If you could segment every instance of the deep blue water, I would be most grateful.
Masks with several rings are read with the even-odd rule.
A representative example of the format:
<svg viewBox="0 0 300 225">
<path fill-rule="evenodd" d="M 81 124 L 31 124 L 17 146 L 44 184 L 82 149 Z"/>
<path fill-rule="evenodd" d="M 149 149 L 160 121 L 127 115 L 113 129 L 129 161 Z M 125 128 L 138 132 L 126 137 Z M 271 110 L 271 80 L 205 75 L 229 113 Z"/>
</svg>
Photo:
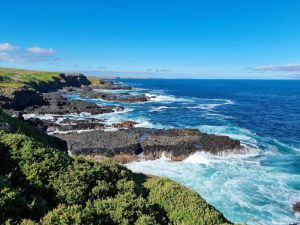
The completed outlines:
<svg viewBox="0 0 300 225">
<path fill-rule="evenodd" d="M 287 224 L 299 221 L 299 215 L 295 215 L 292 210 L 293 203 L 300 200 L 300 81 L 239 80 L 147 80 L 128 79 L 120 81 L 138 88 L 133 91 L 128 91 L 129 94 L 144 93 L 157 96 L 150 102 L 133 104 L 112 103 L 126 106 L 126 113 L 117 113 L 113 115 L 100 115 L 101 118 L 105 118 L 111 123 L 121 120 L 128 119 L 140 122 L 139 126 L 161 128 L 175 127 L 180 128 L 196 128 L 209 133 L 227 135 L 242 142 L 249 150 L 249 154 L 241 155 L 213 156 L 202 152 L 197 153 L 182 162 L 171 162 L 164 159 L 131 163 L 126 166 L 135 171 L 168 177 L 185 185 L 201 194 L 206 200 L 224 213 L 226 217 L 234 222 L 246 222 L 250 224 Z M 88 100 L 101 104 L 113 104 L 100 100 Z"/>
</svg>

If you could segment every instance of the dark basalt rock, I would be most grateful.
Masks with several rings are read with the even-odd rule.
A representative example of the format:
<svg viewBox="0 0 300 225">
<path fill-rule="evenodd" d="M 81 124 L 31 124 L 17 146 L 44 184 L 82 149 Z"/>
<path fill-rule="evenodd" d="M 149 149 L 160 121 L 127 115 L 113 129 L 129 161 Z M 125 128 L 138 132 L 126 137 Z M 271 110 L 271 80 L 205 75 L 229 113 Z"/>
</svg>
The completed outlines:
<svg viewBox="0 0 300 225">
<path fill-rule="evenodd" d="M 0 100 L 1 108 L 5 109 L 9 109 L 22 110 L 27 107 L 33 105 L 41 105 L 45 104 L 45 102 L 41 94 L 35 91 L 36 90 L 28 89 L 27 87 L 23 87 L 21 88 L 16 90 L 9 93 L 8 92 L 4 93 L 6 91 L 0 89 Z"/>
<path fill-rule="evenodd" d="M 95 114 L 110 113 L 115 111 L 116 110 L 123 110 L 123 108 L 122 107 L 104 106 L 99 106 L 94 103 L 85 102 L 81 101 L 73 100 L 67 100 L 69 99 L 63 97 L 58 93 L 50 93 L 44 95 L 44 99 L 47 103 L 46 105 L 40 106 L 32 106 L 25 109 L 24 110 L 25 113 L 44 114 L 54 114 L 61 115 L 73 113 L 83 113 L 81 112 L 89 113 L 93 115 Z"/>
<path fill-rule="evenodd" d="M 98 82 L 91 84 L 91 87 L 97 89 L 102 89 L 119 90 L 132 90 L 132 87 L 124 85 L 124 84 L 116 82 L 114 82 L 111 80 L 99 79 Z"/>
<path fill-rule="evenodd" d="M 112 125 L 113 127 L 118 129 L 122 129 L 126 128 L 124 129 L 132 128 L 139 123 L 135 122 L 136 121 L 122 121 L 122 122 L 115 124 Z"/>
<path fill-rule="evenodd" d="M 0 130 L 4 130 L 6 132 L 11 132 L 11 128 L 9 123 L 2 121 L 0 121 Z"/>
<path fill-rule="evenodd" d="M 107 131 L 91 131 L 78 134 L 79 133 L 58 134 L 57 137 L 67 142 L 69 150 L 74 154 L 91 155 L 97 155 L 114 158 L 118 155 L 130 155 L 135 156 L 143 151 L 144 155 L 144 158 L 148 160 L 157 159 L 164 153 L 173 160 L 182 160 L 197 151 L 206 151 L 215 154 L 220 154 L 237 149 L 242 149 L 239 141 L 233 140 L 228 137 L 224 136 L 211 135 L 203 133 L 196 129 L 162 129 L 132 128 L 133 129 L 105 132 Z"/>
<path fill-rule="evenodd" d="M 81 91 L 80 93 L 80 97 L 84 98 L 101 99 L 108 101 L 125 102 L 131 103 L 140 102 L 145 102 L 150 100 L 148 97 L 143 94 L 139 95 L 123 94 L 118 94 L 108 93 L 93 91 Z"/>
<path fill-rule="evenodd" d="M 298 202 L 294 204 L 293 207 L 293 211 L 296 212 L 300 213 L 300 202 Z"/>
<path fill-rule="evenodd" d="M 142 152 L 142 150 L 139 141 L 140 133 L 132 132 L 127 132 L 123 130 L 118 131 L 108 132 L 100 130 L 96 130 L 98 131 L 93 131 L 78 133 L 59 134 L 55 135 L 57 137 L 67 142 L 68 148 L 73 154 L 92 155 L 101 155 L 105 157 L 113 157 L 120 154 L 136 155 Z"/>
<path fill-rule="evenodd" d="M 75 87 L 79 88 L 83 85 L 90 85 L 90 81 L 82 74 L 71 73 L 69 74 L 60 74 L 59 77 L 54 77 L 53 81 L 43 82 L 29 82 L 25 83 L 22 87 L 18 88 L 14 88 L 6 87 L 0 88 L 0 104 L 1 108 L 5 109 L 9 109 L 22 110 L 27 107 L 35 105 L 44 105 L 45 102 L 41 93 L 45 93 L 53 91 L 56 91 L 65 87 Z"/>
<path fill-rule="evenodd" d="M 103 123 L 94 122 L 84 121 L 78 121 L 74 124 L 64 124 L 62 125 L 54 123 L 48 124 L 48 132 L 61 131 L 69 131 L 86 130 L 97 130 L 102 129 L 105 127 Z"/>
<path fill-rule="evenodd" d="M 27 120 L 25 121 L 32 125 L 36 127 L 45 132 L 47 131 L 48 125 L 40 119 L 38 118 L 30 118 Z"/>
<path fill-rule="evenodd" d="M 33 83 L 27 83 L 36 90 L 43 93 L 51 92 L 56 91 L 65 87 L 73 87 L 78 88 L 82 86 L 83 85 L 89 85 L 91 84 L 87 77 L 82 74 L 78 73 L 61 73 L 58 78 L 53 78 L 53 81 L 52 81 L 45 83 L 41 82 L 37 84 L 32 82 Z"/>
</svg>

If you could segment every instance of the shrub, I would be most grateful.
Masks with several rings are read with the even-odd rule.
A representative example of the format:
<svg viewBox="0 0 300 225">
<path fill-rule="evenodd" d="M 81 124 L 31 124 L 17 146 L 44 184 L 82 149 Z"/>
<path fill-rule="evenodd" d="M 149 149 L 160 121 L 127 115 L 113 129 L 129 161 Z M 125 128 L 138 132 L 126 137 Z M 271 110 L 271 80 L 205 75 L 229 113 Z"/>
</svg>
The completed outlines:
<svg viewBox="0 0 300 225">
<path fill-rule="evenodd" d="M 165 178 L 161 178 L 159 179 L 150 179 L 145 185 L 149 190 L 149 194 L 148 198 L 151 203 L 157 204 L 166 210 L 169 219 L 171 223 L 175 224 L 204 225 L 213 224 L 215 225 L 225 223 L 229 223 L 222 214 L 213 207 L 206 203 L 204 199 L 202 199 L 200 195 L 196 193 L 191 191 L 184 187 L 176 183 Z"/>
<path fill-rule="evenodd" d="M 54 180 L 52 184 L 57 193 L 57 195 L 61 201 L 67 204 L 83 204 L 88 200 L 99 199 L 115 196 L 124 187 L 118 182 L 125 182 L 131 179 L 132 173 L 124 167 L 110 161 L 103 161 L 99 163 L 93 161 L 89 161 L 82 158 L 76 157 L 74 161 L 68 168 L 65 172 L 60 174 L 57 179 Z M 119 183 L 119 189 L 117 188 Z"/>
<path fill-rule="evenodd" d="M 48 148 L 43 147 L 40 143 L 37 142 L 32 139 L 20 134 L 10 134 L 0 131 L 0 141 L 5 145 L 10 147 L 10 155 L 11 159 L 18 163 L 21 170 L 28 180 L 36 185 L 41 186 L 49 182 L 50 178 L 54 178 L 64 170 L 70 162 L 68 155 L 56 149 Z"/>
<path fill-rule="evenodd" d="M 41 220 L 41 224 L 45 225 L 60 224 L 72 224 L 76 225 L 83 224 L 84 220 L 83 210 L 81 206 L 75 205 L 70 206 L 62 205 L 58 205 L 58 207 L 46 214 Z"/>
</svg>

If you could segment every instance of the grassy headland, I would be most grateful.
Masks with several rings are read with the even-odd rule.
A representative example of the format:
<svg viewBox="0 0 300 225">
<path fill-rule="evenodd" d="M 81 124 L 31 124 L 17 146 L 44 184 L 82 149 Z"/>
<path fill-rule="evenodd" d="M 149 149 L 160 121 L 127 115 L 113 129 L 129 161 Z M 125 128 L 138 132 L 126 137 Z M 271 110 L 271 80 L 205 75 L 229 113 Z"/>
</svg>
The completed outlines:
<svg viewBox="0 0 300 225">
<path fill-rule="evenodd" d="M 93 224 L 152 225 L 159 224 L 206 225 L 231 224 L 220 212 L 210 205 L 198 194 L 172 181 L 165 178 L 150 177 L 145 175 L 133 173 L 125 167 L 112 161 L 104 161 L 98 162 L 78 157 L 69 156 L 65 151 L 55 148 L 53 139 L 49 136 L 24 121 L 12 117 L 0 110 L 0 224 L 46 224 Z M 9 69 L 0 69 L 0 89 L 9 90 L 23 88 L 29 88 L 37 92 L 36 85 L 42 87 L 46 84 L 54 89 L 63 85 L 67 78 L 58 73 Z M 92 85 L 98 86 L 103 84 L 99 78 L 91 78 L 88 82 Z M 86 83 L 86 77 L 75 78 L 75 84 Z M 0 92 L 0 100 L 4 93 Z"/>
</svg>

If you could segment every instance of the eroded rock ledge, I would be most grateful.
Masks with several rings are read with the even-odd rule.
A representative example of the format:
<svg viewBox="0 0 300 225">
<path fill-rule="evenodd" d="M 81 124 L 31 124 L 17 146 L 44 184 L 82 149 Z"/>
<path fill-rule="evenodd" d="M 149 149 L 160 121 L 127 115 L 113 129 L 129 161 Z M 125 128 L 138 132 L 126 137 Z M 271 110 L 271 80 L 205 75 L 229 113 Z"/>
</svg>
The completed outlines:
<svg viewBox="0 0 300 225">
<path fill-rule="evenodd" d="M 172 160 L 183 160 L 197 151 L 205 151 L 214 154 L 222 154 L 232 150 L 243 151 L 239 141 L 233 140 L 226 136 L 211 135 L 209 134 L 203 133 L 196 129 L 159 129 L 137 128 L 132 128 L 130 129 L 106 132 L 101 130 L 91 131 L 80 133 L 57 134 L 54 136 L 66 141 L 69 151 L 74 154 L 94 156 L 99 159 L 106 158 L 111 158 L 121 163 L 126 163 L 138 160 L 142 152 L 143 154 L 143 158 L 147 160 L 159 159 L 163 153 Z"/>
</svg>

